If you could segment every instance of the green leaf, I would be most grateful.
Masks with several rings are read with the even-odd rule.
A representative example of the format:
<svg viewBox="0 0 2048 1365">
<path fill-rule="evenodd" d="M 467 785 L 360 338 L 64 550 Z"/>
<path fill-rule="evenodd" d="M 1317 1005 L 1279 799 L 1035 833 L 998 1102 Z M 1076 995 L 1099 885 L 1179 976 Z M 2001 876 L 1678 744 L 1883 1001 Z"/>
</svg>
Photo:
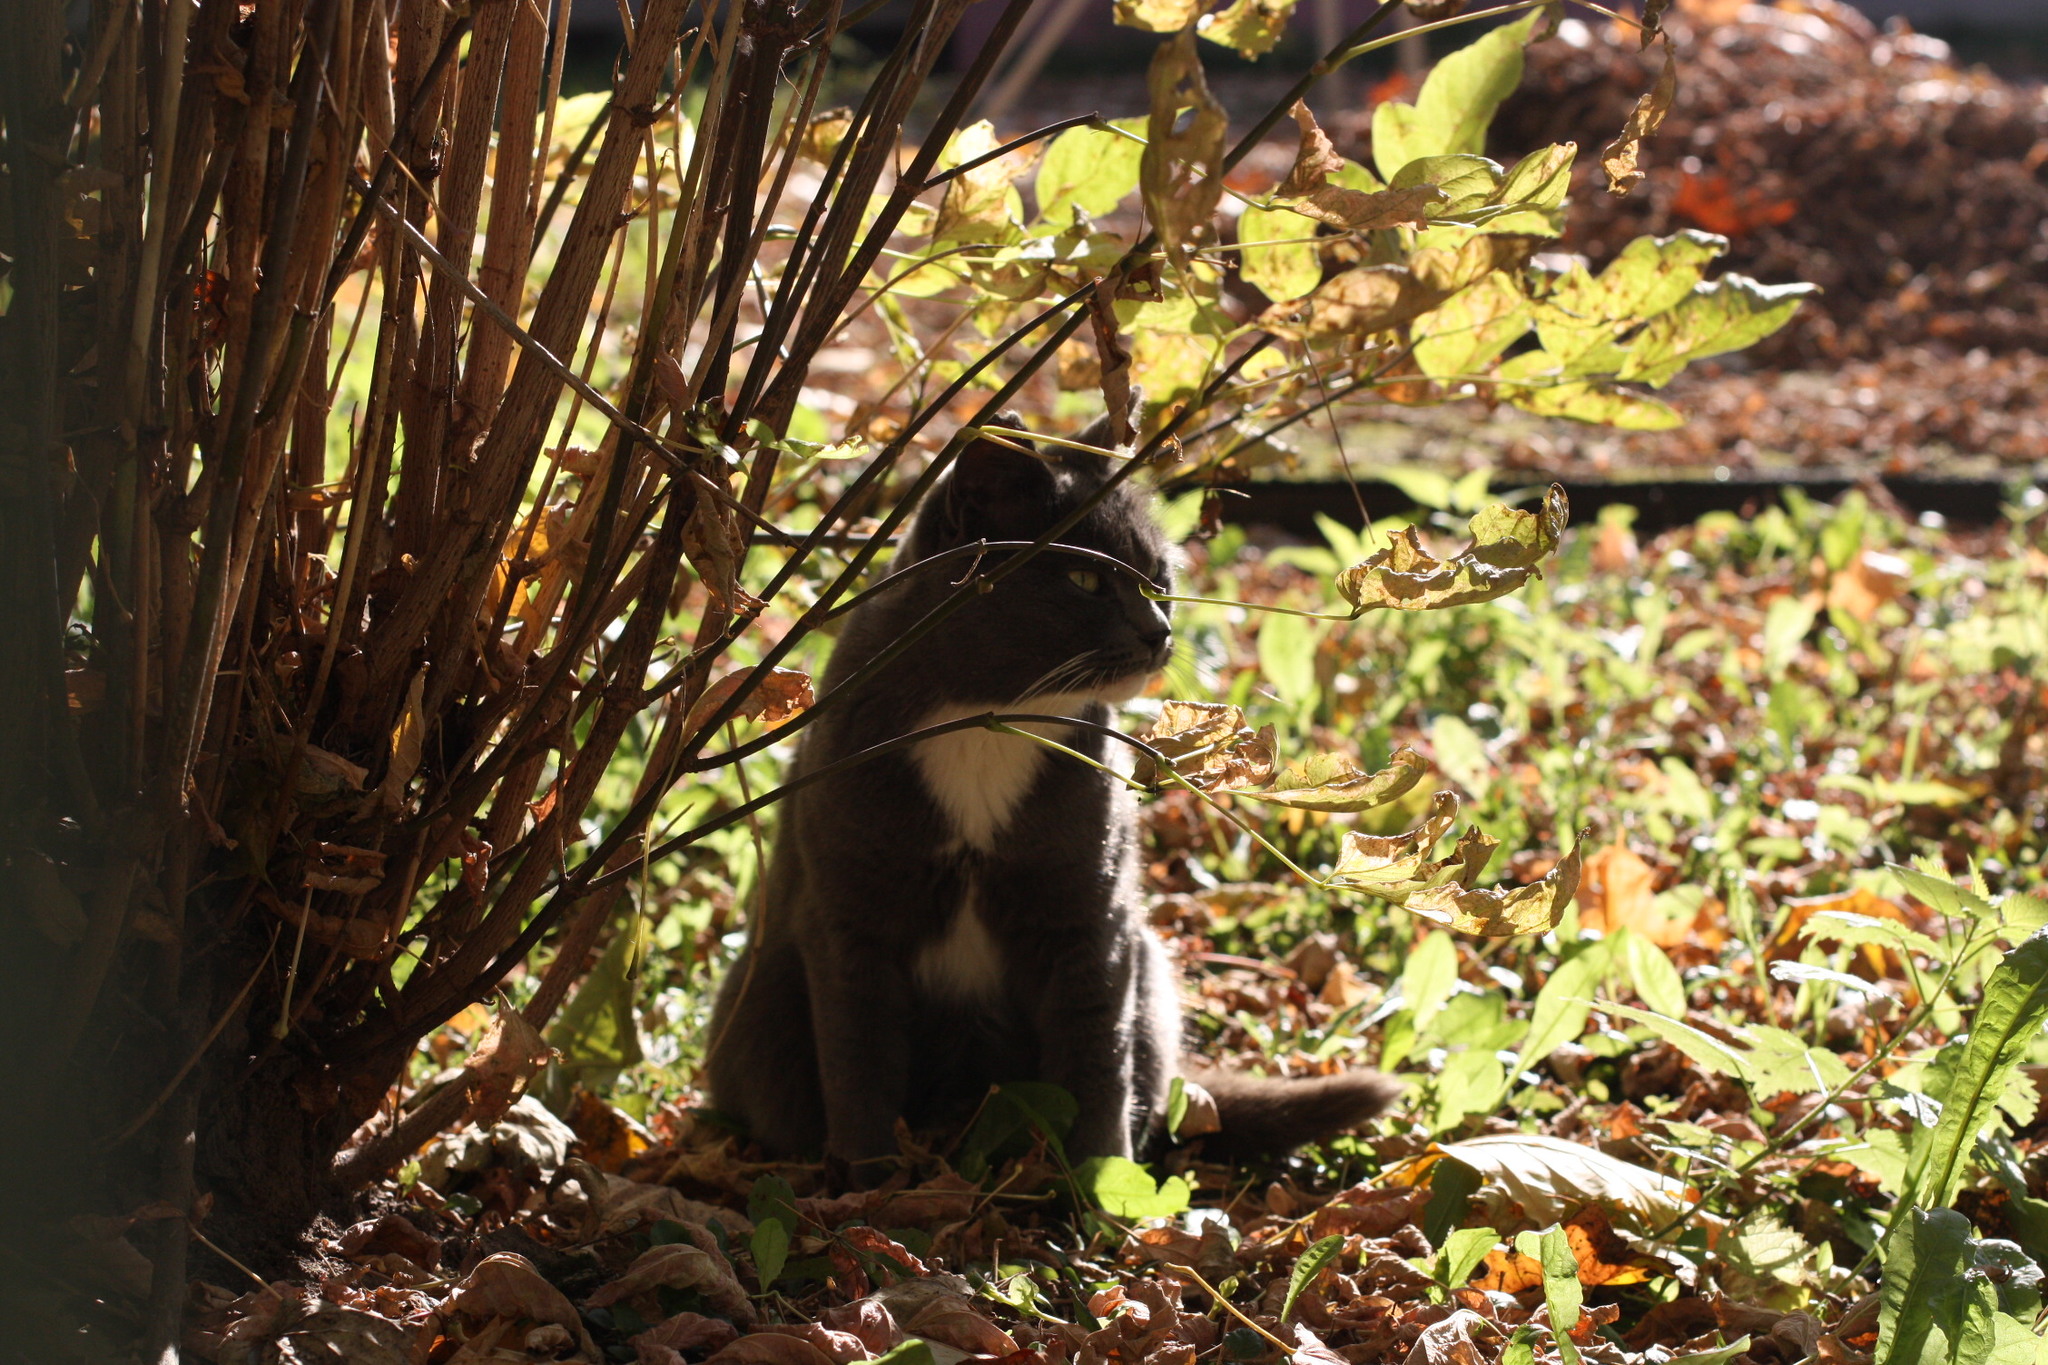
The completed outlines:
<svg viewBox="0 0 2048 1365">
<path fill-rule="evenodd" d="M 1415 360 L 1425 375 L 1447 381 L 1476 377 L 1532 327 L 1532 314 L 1529 303 L 1502 272 L 1495 271 L 1416 320 L 1412 327 Z"/>
<path fill-rule="evenodd" d="M 1964 1050 L 1945 1097 L 1941 1118 L 1925 1156 L 1919 1201 L 1930 1208 L 1949 1205 L 1960 1182 L 1962 1159 L 2014 1072 L 2048 1020 L 2048 930 L 2043 930 L 2010 951 L 1988 978 Z"/>
<path fill-rule="evenodd" d="M 1389 803 L 1410 791 L 1427 769 L 1427 761 L 1405 744 L 1391 756 L 1385 768 L 1368 774 L 1343 752 L 1319 753 L 1281 770 L 1265 790 L 1226 788 L 1232 796 L 1290 808 L 1345 813 L 1362 811 Z"/>
<path fill-rule="evenodd" d="M 1576 380 L 1556 355 L 1541 349 L 1516 355 L 1501 365 L 1498 374 L 1506 397 L 1514 406 L 1540 416 L 1558 417 L 1626 430 L 1668 430 L 1684 425 L 1684 416 L 1664 402 L 1619 388 L 1608 382 Z"/>
<path fill-rule="evenodd" d="M 1075 1168 L 1074 1177 L 1078 1186 L 1096 1206 L 1114 1217 L 1132 1219 L 1175 1216 L 1190 1208 L 1192 1190 L 1184 1179 L 1174 1175 L 1156 1184 L 1144 1167 L 1127 1158 L 1116 1156 L 1092 1158 Z"/>
<path fill-rule="evenodd" d="M 1672 1018 L 1682 1018 L 1688 1009 L 1687 995 L 1681 974 L 1663 949 L 1640 934 L 1626 933 L 1623 939 L 1623 957 L 1636 993 L 1652 1010 Z"/>
<path fill-rule="evenodd" d="M 1389 190 L 1402 190 L 1424 185 L 1436 185 L 1446 200 L 1432 216 L 1448 216 L 1484 205 L 1490 202 L 1504 184 L 1505 172 L 1499 164 L 1484 156 L 1462 153 L 1418 158 L 1401 167 L 1391 178 L 1388 185 Z"/>
<path fill-rule="evenodd" d="M 1472 1273 L 1499 1240 L 1499 1232 L 1489 1227 L 1459 1229 L 1450 1233 L 1439 1254 L 1437 1279 L 1450 1289 L 1462 1288 L 1469 1280 Z"/>
<path fill-rule="evenodd" d="M 1540 16 L 1534 11 L 1518 21 L 1500 26 L 1438 62 L 1426 78 L 1414 105 L 1385 101 L 1375 111 L 1372 134 L 1374 160 L 1383 178 L 1391 179 L 1402 167 L 1421 157 L 1483 151 L 1486 131 L 1500 103 L 1519 86 L 1523 70 L 1523 50 Z"/>
<path fill-rule="evenodd" d="M 1952 882 L 1944 876 L 1938 876 L 1904 865 L 1887 863 L 1887 869 L 1897 877 L 1907 891 L 1943 916 L 1981 921 L 1996 917 L 1997 909 L 1988 900 L 1971 889 Z"/>
<path fill-rule="evenodd" d="M 1112 121 L 1116 128 L 1125 129 L 1137 138 L 1087 127 L 1070 128 L 1051 142 L 1033 183 L 1041 220 L 1064 227 L 1075 206 L 1093 217 L 1108 215 L 1139 186 L 1145 119 L 1132 118 Z"/>
<path fill-rule="evenodd" d="M 759 1285 L 764 1292 L 779 1278 L 786 1263 L 790 1244 L 790 1231 L 779 1221 L 771 1219 L 757 1224 L 751 1242 L 751 1248 Z"/>
<path fill-rule="evenodd" d="M 1459 977 L 1456 944 L 1449 934 L 1438 931 L 1426 934 L 1420 945 L 1408 955 L 1400 980 L 1403 1002 L 1414 1016 L 1417 1029 L 1423 1028 L 1448 999 L 1456 988 Z"/>
<path fill-rule="evenodd" d="M 1345 1240 L 1342 1235 L 1333 1235 L 1319 1240 L 1307 1248 L 1298 1258 L 1290 1275 L 1280 1317 L 1281 1323 L 1285 1325 L 1301 1295 L 1324 1269 L 1334 1261 L 1341 1251 Z"/>
<path fill-rule="evenodd" d="M 1899 922 L 1845 911 L 1819 911 L 1808 918 L 1803 930 L 1816 943 L 1834 942 L 1846 947 L 1855 947 L 1873 943 L 1898 950 L 1918 953 L 1938 961 L 1945 961 L 1943 951 L 1931 938 Z"/>
<path fill-rule="evenodd" d="M 1293 708 L 1314 700 L 1318 693 L 1315 665 L 1319 634 L 1305 617 L 1270 612 L 1260 621 L 1257 639 L 1257 654 L 1260 673 L 1273 687 L 1281 702 Z"/>
<path fill-rule="evenodd" d="M 1276 303 L 1295 300 L 1310 294 L 1323 279 L 1320 258 L 1313 237 L 1316 228 L 1299 214 L 1286 208 L 1267 209 L 1248 206 L 1239 220 L 1238 239 L 1243 245 L 1240 254 L 1240 276 Z"/>
<path fill-rule="evenodd" d="M 1623 1016 L 1647 1027 L 1692 1060 L 1712 1072 L 1740 1079 L 1747 1079 L 1747 1071 L 1739 1054 L 1710 1036 L 1678 1019 L 1670 1018 L 1634 1007 L 1604 1002 L 1601 1009 Z"/>
<path fill-rule="evenodd" d="M 748 1217 L 757 1227 L 765 1222 L 776 1222 L 782 1225 L 786 1233 L 793 1235 L 800 1231 L 802 1220 L 796 1208 L 794 1191 L 789 1182 L 779 1176 L 765 1175 L 756 1180 L 750 1189 L 748 1199 Z"/>
<path fill-rule="evenodd" d="M 1817 285 L 1798 283 L 1767 286 L 1740 274 L 1730 274 L 1697 287 L 1677 306 L 1652 318 L 1631 344 L 1619 377 L 1663 388 L 1690 362 L 1747 347 L 1785 326 L 1807 296 L 1818 293 Z"/>
<path fill-rule="evenodd" d="M 1675 1357 L 1665 1365 L 1721 1365 L 1747 1353 L 1751 1344 L 1751 1338 L 1746 1334 L 1732 1342 L 1714 1349 Z"/>
<path fill-rule="evenodd" d="M 936 1365 L 934 1353 L 922 1339 L 908 1338 L 876 1359 L 871 1365 Z"/>
<path fill-rule="evenodd" d="M 1471 1197 L 1483 1188 L 1484 1176 L 1472 1166 L 1451 1156 L 1444 1156 L 1431 1164 L 1428 1171 L 1430 1198 L 1425 1208 L 1423 1224 L 1425 1235 L 1432 1244 L 1444 1247 L 1446 1256 L 1459 1233 L 1454 1230 L 1467 1214 Z M 1447 1279 L 1446 1283 L 1455 1288 L 1460 1282 Z"/>
<path fill-rule="evenodd" d="M 1167 1133 L 1170 1138 L 1177 1138 L 1180 1126 L 1185 1118 L 1189 1102 L 1184 1079 L 1178 1075 L 1170 1080 L 1167 1107 Z"/>
<path fill-rule="evenodd" d="M 1537 995 L 1530 1015 L 1530 1025 L 1513 1069 L 1516 1075 L 1543 1060 L 1564 1043 L 1576 1039 L 1583 1031 L 1591 1011 L 1591 997 L 1611 966 L 1614 940 L 1610 938 L 1583 950 L 1553 971 Z"/>
<path fill-rule="evenodd" d="M 1906 1216 L 1889 1242 L 1883 1266 L 1879 1334 L 1873 1365 L 1921 1365 L 1952 1360 L 1952 1342 L 1964 1313 L 1964 1274 L 1970 1262 L 1970 1222 L 1964 1215 L 1947 1208 L 1923 1209 L 1907 1205 L 1899 1211 Z"/>
<path fill-rule="evenodd" d="M 1525 1231 L 1517 1235 L 1515 1243 L 1518 1252 L 1537 1261 L 1542 1267 L 1545 1297 L 1556 1346 L 1563 1365 L 1579 1365 L 1581 1357 L 1569 1334 L 1578 1326 L 1581 1317 L 1584 1293 L 1568 1238 L 1561 1226 L 1553 1226 L 1541 1232 Z"/>
</svg>

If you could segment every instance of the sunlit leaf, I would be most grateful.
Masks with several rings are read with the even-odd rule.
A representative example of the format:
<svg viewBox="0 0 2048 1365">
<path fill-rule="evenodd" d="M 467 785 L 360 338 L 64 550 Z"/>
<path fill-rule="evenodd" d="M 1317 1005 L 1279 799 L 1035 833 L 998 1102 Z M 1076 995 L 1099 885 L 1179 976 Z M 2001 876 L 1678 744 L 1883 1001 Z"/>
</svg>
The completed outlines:
<svg viewBox="0 0 2048 1365">
<path fill-rule="evenodd" d="M 1460 803 L 1450 791 L 1436 792 L 1422 825 L 1398 835 L 1371 835 L 1355 831 L 1346 832 L 1339 858 L 1327 881 L 1330 886 L 1360 891 L 1400 903 L 1414 893 L 1461 877 L 1466 886 L 1479 876 L 1492 852 L 1492 842 L 1472 829 L 1447 859 L 1432 861 L 1429 854 L 1456 822 Z"/>
<path fill-rule="evenodd" d="M 1606 381 L 1569 380 L 1557 358 L 1542 350 L 1519 354 L 1501 365 L 1502 394 L 1515 406 L 1540 416 L 1558 417 L 1627 430 L 1670 430 L 1684 424 L 1683 414 L 1663 402 L 1619 388 Z"/>
<path fill-rule="evenodd" d="M 1340 573 L 1334 586 L 1358 614 L 1379 607 L 1413 611 L 1490 601 L 1516 589 L 1538 574 L 1541 562 L 1555 551 L 1568 519 L 1568 505 L 1562 488 L 1552 484 L 1538 513 L 1497 505 L 1478 513 L 1469 522 L 1473 543 L 1450 559 L 1439 559 L 1424 550 L 1412 526 L 1393 536 L 1390 546 Z"/>
<path fill-rule="evenodd" d="M 1111 213 L 1139 184 L 1144 145 L 1140 139 L 1089 127 L 1076 127 L 1063 132 L 1049 145 L 1035 178 L 1034 189 L 1041 220 L 1063 225 L 1076 205 L 1094 218 Z M 1114 120 L 1114 125 L 1142 137 L 1146 121 L 1139 119 Z"/>
<path fill-rule="evenodd" d="M 1274 740 L 1272 726 L 1254 733 L 1240 707 L 1227 704 L 1173 700 L 1163 702 L 1158 718 L 1138 737 L 1166 758 L 1175 774 L 1204 790 L 1262 785 L 1272 776 Z M 1156 784 L 1163 776 L 1148 755 L 1138 763 L 1137 781 Z"/>
<path fill-rule="evenodd" d="M 1435 185 L 1443 202 L 1442 213 L 1456 213 L 1487 204 L 1503 185 L 1504 171 L 1499 164 L 1484 156 L 1466 153 L 1422 157 L 1405 165 L 1389 179 L 1389 193 Z"/>
<path fill-rule="evenodd" d="M 1580 874 L 1580 847 L 1577 843 L 1548 874 L 1533 883 L 1511 888 L 1478 888 L 1456 883 L 1445 883 L 1406 898 L 1404 909 L 1461 933 L 1495 937 L 1546 932 L 1556 927 L 1577 891 Z M 1472 875 L 1476 876 L 1485 867 L 1482 859 Z"/>
<path fill-rule="evenodd" d="M 1265 209 L 1254 206 L 1246 209 L 1239 221 L 1238 234 L 1242 247 L 1239 254 L 1241 277 L 1275 302 L 1287 302 L 1310 294 L 1321 281 L 1322 269 L 1319 253 L 1312 236 L 1314 228 L 1290 209 Z"/>
<path fill-rule="evenodd" d="M 1763 285 L 1744 275 L 1728 274 L 1696 288 L 1675 307 L 1654 317 L 1631 343 L 1619 377 L 1663 387 L 1692 361 L 1748 347 L 1783 327 L 1807 297 L 1819 292 L 1812 284 Z"/>
<path fill-rule="evenodd" d="M 1667 38 L 1664 48 L 1664 64 L 1652 89 L 1637 101 L 1618 136 L 1601 151 L 1601 165 L 1608 178 L 1610 194 L 1624 195 L 1645 177 L 1638 164 L 1642 143 L 1658 130 L 1675 97 L 1677 72 L 1674 50 Z"/>
<path fill-rule="evenodd" d="M 1403 1184 L 1416 1184 L 1438 1159 L 1449 1157 L 1477 1171 L 1485 1179 L 1478 1198 L 1491 1216 L 1512 1213 L 1517 1219 L 1540 1224 L 1561 1222 L 1586 1203 L 1599 1202 L 1627 1231 L 1639 1236 L 1652 1232 L 1690 1209 L 1692 1201 L 1684 1182 L 1562 1138 L 1538 1134 L 1508 1133 L 1483 1136 L 1434 1147 L 1428 1155 L 1388 1175 Z"/>
<path fill-rule="evenodd" d="M 1435 379 L 1455 380 L 1479 375 L 1512 344 L 1526 334 L 1533 322 L 1529 303 L 1502 272 L 1493 272 L 1416 320 L 1413 327 L 1415 360 L 1424 373 Z"/>
<path fill-rule="evenodd" d="M 1584 1292 L 1578 1276 L 1576 1261 L 1563 1228 L 1553 1226 L 1542 1231 L 1523 1231 L 1516 1236 L 1515 1247 L 1521 1254 L 1537 1261 L 1541 1267 L 1545 1301 L 1549 1312 L 1554 1341 L 1563 1365 L 1577 1365 L 1581 1357 L 1570 1337 L 1582 1314 Z"/>
<path fill-rule="evenodd" d="M 1414 105 L 1385 101 L 1375 109 L 1372 130 L 1373 156 L 1382 176 L 1390 180 L 1402 167 L 1421 157 L 1483 151 L 1485 133 L 1500 103 L 1519 86 L 1523 69 L 1523 50 L 1540 16 L 1533 12 L 1519 20 L 1499 26 L 1439 61 L 1426 77 Z"/>
<path fill-rule="evenodd" d="M 1106 1212 L 1116 1217 L 1130 1219 L 1169 1217 L 1185 1212 L 1190 1206 L 1191 1188 L 1182 1177 L 1173 1176 L 1156 1183 L 1144 1167 L 1126 1157 L 1109 1156 L 1093 1158 L 1075 1167 L 1074 1178 L 1081 1190 Z"/>
<path fill-rule="evenodd" d="M 1341 1235 L 1333 1235 L 1318 1240 L 1300 1254 L 1290 1275 L 1280 1314 L 1283 1323 L 1288 1319 L 1301 1295 L 1325 1268 L 1335 1261 L 1342 1250 L 1345 1238 Z"/>
<path fill-rule="evenodd" d="M 1427 761 L 1405 744 L 1396 750 L 1383 769 L 1368 773 L 1344 752 L 1318 753 L 1275 774 L 1270 787 L 1260 790 L 1233 788 L 1229 794 L 1284 807 L 1335 812 L 1357 812 L 1385 804 L 1408 792 L 1428 769 Z"/>
<path fill-rule="evenodd" d="M 1246 59 L 1254 59 L 1272 50 L 1284 32 L 1298 0 L 1234 0 L 1229 6 L 1218 12 L 1202 16 L 1197 22 L 1197 31 L 1205 39 L 1233 49 Z"/>
<path fill-rule="evenodd" d="M 1925 1174 L 1918 1201 L 1928 1207 L 1945 1207 L 1953 1198 L 1962 1178 L 1962 1163 L 1998 1098 L 2048 1020 L 2048 931 L 2041 931 L 2008 953 L 1984 984 L 1982 1001 L 1973 1017 L 1968 1038 L 1944 1099 L 1941 1120 L 1923 1157 Z"/>
<path fill-rule="evenodd" d="M 1301 136 L 1295 163 L 1273 195 L 1274 202 L 1305 216 L 1348 230 L 1368 230 L 1404 224 L 1422 225 L 1447 196 L 1427 175 L 1384 189 L 1344 183 L 1358 180 L 1363 170 L 1339 156 L 1305 104 L 1297 100 L 1292 112 Z"/>
<path fill-rule="evenodd" d="M 1203 0 L 1115 0 L 1114 15 L 1116 24 L 1163 33 L 1175 33 L 1193 23 L 1204 7 Z"/>
</svg>

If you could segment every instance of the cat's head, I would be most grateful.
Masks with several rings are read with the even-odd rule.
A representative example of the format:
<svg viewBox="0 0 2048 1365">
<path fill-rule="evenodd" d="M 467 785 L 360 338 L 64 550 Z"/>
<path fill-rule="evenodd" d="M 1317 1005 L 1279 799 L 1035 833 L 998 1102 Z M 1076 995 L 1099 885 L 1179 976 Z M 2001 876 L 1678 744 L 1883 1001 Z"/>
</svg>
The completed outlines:
<svg viewBox="0 0 2048 1365">
<path fill-rule="evenodd" d="M 1166 662 L 1172 649 L 1170 606 L 1144 596 L 1146 582 L 1171 590 L 1172 552 L 1153 515 L 1153 496 L 1140 482 L 1127 479 L 1108 492 L 1056 544 L 1096 551 L 1113 563 L 1048 547 L 959 611 L 941 628 L 951 666 L 961 674 L 943 681 L 957 701 L 1007 703 L 1035 697 L 1116 701 L 1133 697 Z M 975 440 L 931 492 L 916 517 L 898 564 L 905 565 L 979 542 L 1033 542 L 1100 493 L 1118 466 L 1104 455 L 1030 442 L 1017 419 L 1006 413 L 999 423 L 1016 431 L 1015 438 Z M 961 555 L 917 572 L 910 597 L 925 604 L 941 600 L 975 569 L 974 555 Z M 1081 441 L 1102 446 L 1108 441 L 1106 422 L 1082 434 Z M 1017 551 L 992 549 L 982 566 L 984 570 Z"/>
</svg>

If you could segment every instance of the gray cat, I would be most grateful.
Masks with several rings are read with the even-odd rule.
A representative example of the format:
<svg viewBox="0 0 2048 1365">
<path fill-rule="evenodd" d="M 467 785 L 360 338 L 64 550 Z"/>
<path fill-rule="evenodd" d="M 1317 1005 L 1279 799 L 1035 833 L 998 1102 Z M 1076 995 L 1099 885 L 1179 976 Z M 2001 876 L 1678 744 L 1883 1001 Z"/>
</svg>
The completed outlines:
<svg viewBox="0 0 2048 1365">
<path fill-rule="evenodd" d="M 873 759 L 797 792 L 787 801 L 751 941 L 722 986 L 712 1022 L 711 1100 L 770 1150 L 854 1163 L 894 1154 L 899 1117 L 916 1130 L 969 1114 L 994 1082 L 1036 1080 L 1063 1086 L 1078 1103 L 1066 1150 L 1075 1158 L 1134 1154 L 1162 1130 L 1168 1089 L 1180 1061 L 1180 1014 L 1173 972 L 1140 904 L 1136 808 L 1116 779 L 1027 739 L 970 727 Z M 918 728 L 990 711 L 1023 711 L 1107 722 L 1110 704 L 1133 698 L 1170 657 L 1169 607 L 1143 595 L 1139 578 L 1095 559 L 1047 550 L 967 605 L 850 695 L 833 690 L 943 600 L 971 570 L 971 555 L 916 570 L 930 556 L 979 541 L 1033 541 L 1099 491 L 1112 470 L 1106 458 L 1064 449 L 1035 456 L 977 440 L 929 495 L 897 557 L 892 585 L 850 613 L 822 685 L 834 702 L 805 733 L 795 766 L 799 775 Z M 1398 1087 L 1373 1072 L 1287 1082 L 1188 1070 L 1216 1096 L 1223 1130 L 1208 1148 L 1280 1149 L 1360 1123 L 1383 1110 Z M 1146 493 L 1126 482 L 1061 538 L 1063 544 L 1099 551 L 1161 585 L 1172 569 Z M 1103 735 L 1068 725 L 1033 727 L 1097 762 L 1121 761 Z"/>
</svg>

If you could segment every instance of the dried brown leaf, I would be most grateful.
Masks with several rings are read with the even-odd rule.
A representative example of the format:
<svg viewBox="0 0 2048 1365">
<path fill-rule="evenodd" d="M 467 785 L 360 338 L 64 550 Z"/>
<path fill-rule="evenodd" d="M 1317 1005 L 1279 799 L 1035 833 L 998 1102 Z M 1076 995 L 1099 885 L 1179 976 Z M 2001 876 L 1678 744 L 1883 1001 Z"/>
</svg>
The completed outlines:
<svg viewBox="0 0 2048 1365">
<path fill-rule="evenodd" d="M 1264 785 L 1273 772 L 1274 734 L 1270 725 L 1254 734 L 1240 707 L 1227 704 L 1170 700 L 1163 703 L 1158 719 L 1139 737 L 1166 758 L 1173 772 L 1194 786 L 1206 790 Z M 1163 778 L 1149 756 L 1140 760 L 1136 779 L 1153 785 Z"/>
<path fill-rule="evenodd" d="M 1222 163 L 1228 116 L 1207 85 L 1192 29 L 1183 29 L 1159 48 L 1148 71 L 1150 106 L 1146 146 L 1141 161 L 1140 185 L 1146 209 L 1169 260 L 1178 268 L 1186 269 L 1188 244 L 1199 229 L 1207 226 L 1223 192 Z M 1183 110 L 1190 110 L 1185 128 L 1179 127 Z"/>
<path fill-rule="evenodd" d="M 1676 67 L 1674 51 L 1667 36 L 1664 46 L 1664 65 L 1652 89 L 1638 100 L 1620 133 L 1601 152 L 1601 163 L 1609 182 L 1609 193 L 1618 196 L 1625 195 L 1646 176 L 1637 166 L 1642 144 L 1658 130 L 1673 102 L 1676 92 Z"/>
</svg>

